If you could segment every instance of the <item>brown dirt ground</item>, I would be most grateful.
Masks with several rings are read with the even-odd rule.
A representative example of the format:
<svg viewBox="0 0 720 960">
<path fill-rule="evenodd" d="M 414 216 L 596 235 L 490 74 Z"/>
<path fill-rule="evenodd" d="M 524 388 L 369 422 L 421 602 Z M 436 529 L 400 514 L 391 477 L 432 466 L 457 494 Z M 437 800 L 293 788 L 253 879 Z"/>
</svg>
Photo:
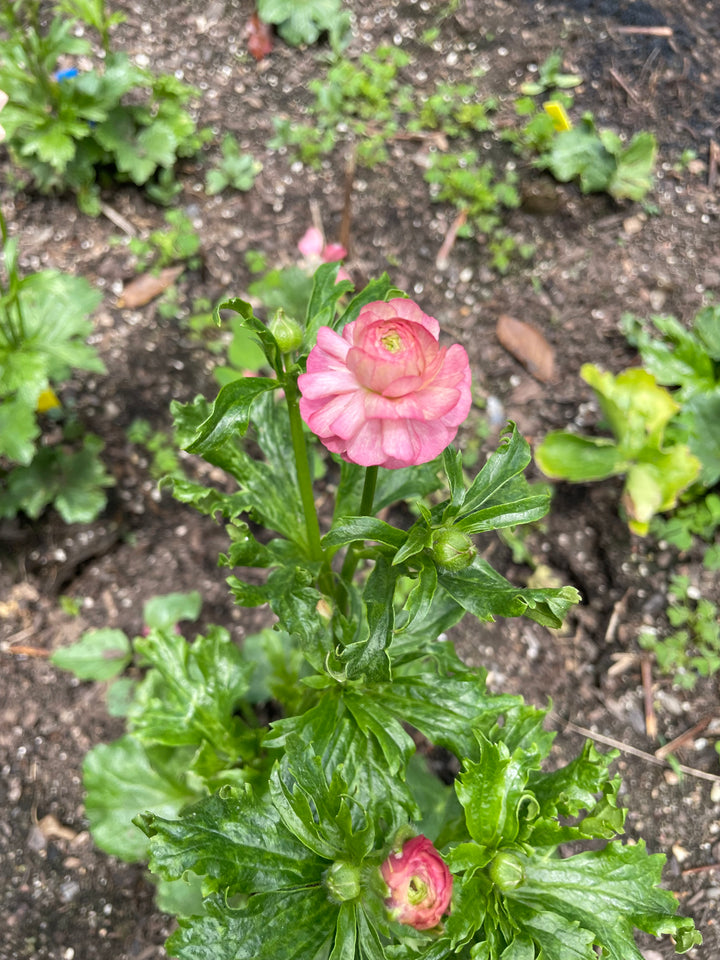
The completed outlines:
<svg viewBox="0 0 720 960">
<path fill-rule="evenodd" d="M 350 270 L 359 285 L 385 270 L 469 350 L 478 392 L 495 398 L 531 441 L 572 421 L 596 423 L 597 411 L 577 372 L 586 360 L 616 371 L 637 360 L 618 330 L 620 314 L 666 312 L 689 321 L 708 295 L 720 292 L 717 192 L 708 188 L 708 148 L 720 125 L 720 20 L 714 0 L 637 0 L 633 2 L 461 0 L 452 16 L 441 2 L 347 3 L 354 12 L 353 52 L 399 41 L 414 58 L 403 79 L 422 87 L 439 78 L 464 78 L 481 63 L 487 67 L 483 88 L 506 97 L 556 48 L 565 52 L 565 66 L 586 78 L 576 97 L 599 121 L 626 135 L 649 128 L 659 140 L 659 177 L 651 199 L 657 215 L 524 174 L 527 192 L 551 188 L 550 212 L 538 214 L 531 198 L 507 219 L 513 234 L 536 245 L 535 259 L 499 277 L 488 269 L 486 250 L 471 240 L 456 243 L 445 271 L 434 264 L 454 211 L 430 203 L 421 172 L 423 143 L 402 138 L 393 143 L 390 166 L 357 173 L 353 189 Z M 216 557 L 226 544 L 222 529 L 155 491 L 144 456 L 127 440 L 126 428 L 139 415 L 166 429 L 169 400 L 213 393 L 212 360 L 176 320 L 164 320 L 153 306 L 121 310 L 116 297 L 134 271 L 123 249 L 109 244 L 118 231 L 108 219 L 88 220 L 70 200 L 14 192 L 6 171 L 0 201 L 21 243 L 25 270 L 49 266 L 82 274 L 106 293 L 93 338 L 110 371 L 107 377 L 76 380 L 70 390 L 84 421 L 106 441 L 105 462 L 117 481 L 106 513 L 87 528 L 66 528 L 54 517 L 2 523 L 0 690 L 0 891 L 0 960 L 150 960 L 161 957 L 171 920 L 154 909 L 152 888 L 141 866 L 124 864 L 94 849 L 84 822 L 80 766 L 87 748 L 119 735 L 120 723 L 107 717 L 102 687 L 75 681 L 40 657 L 16 654 L 21 645 L 52 651 L 89 627 L 116 626 L 132 635 L 141 629 L 142 602 L 157 594 L 198 588 L 204 596 L 203 621 L 227 624 L 239 640 L 253 626 L 230 601 Z M 117 45 L 201 87 L 197 119 L 220 134 L 229 129 L 265 166 L 250 193 L 206 197 L 201 165 L 185 164 L 179 202 L 194 218 L 203 241 L 203 269 L 185 276 L 180 287 L 185 298 L 243 295 L 250 278 L 242 256 L 249 249 L 265 250 L 273 264 L 295 260 L 297 242 L 310 222 L 310 200 L 318 204 L 329 240 L 337 239 L 343 207 L 343 149 L 316 171 L 293 169 L 283 155 L 266 151 L 274 113 L 296 116 L 308 102 L 307 81 L 321 72 L 316 52 L 277 45 L 259 66 L 242 52 L 250 3 L 219 0 L 200 9 L 192 0 L 122 0 L 109 5 L 128 14 L 115 35 Z M 559 757 L 575 753 L 582 742 L 566 720 L 650 753 L 660 744 L 646 735 L 636 636 L 641 622 L 662 623 L 670 572 L 683 571 L 710 597 L 714 587 L 694 551 L 684 555 L 630 535 L 617 514 L 619 486 L 610 484 L 558 488 L 548 522 L 531 536 L 530 546 L 563 580 L 578 586 L 585 600 L 560 634 L 526 622 L 461 625 L 454 634 L 463 657 L 488 666 L 495 689 L 521 693 L 538 706 L 553 700 Z M 645 837 L 651 850 L 667 854 L 666 882 L 706 936 L 693 960 L 720 957 L 720 796 L 717 785 L 624 753 L 617 766 L 624 778 L 629 838 Z M 718 718 L 718 682 L 702 682 L 688 695 L 657 674 L 653 680 L 660 738 L 668 741 L 709 715 Z M 550 385 L 535 380 L 496 340 L 495 324 L 502 313 L 532 322 L 555 348 L 558 374 Z M 162 213 L 134 191 L 122 188 L 104 198 L 139 230 L 162 226 Z M 719 773 L 708 731 L 677 753 L 681 761 L 704 772 Z M 481 544 L 499 570 L 519 584 L 530 575 L 499 541 Z M 672 945 L 641 939 L 647 960 L 671 957 Z M 693 174 L 672 169 L 687 147 L 703 161 Z M 59 594 L 76 597 L 82 610 L 75 619 L 59 611 Z M 439 22 L 441 35 L 431 47 L 419 42 L 424 30 Z M 623 28 L 671 27 L 671 36 L 624 32 Z"/>
</svg>

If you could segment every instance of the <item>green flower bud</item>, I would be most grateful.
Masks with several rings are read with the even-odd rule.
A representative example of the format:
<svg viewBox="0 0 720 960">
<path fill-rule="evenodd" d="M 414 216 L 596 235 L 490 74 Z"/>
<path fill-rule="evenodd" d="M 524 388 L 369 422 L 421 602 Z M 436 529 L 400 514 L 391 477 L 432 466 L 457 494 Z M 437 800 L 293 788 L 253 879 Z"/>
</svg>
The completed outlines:
<svg viewBox="0 0 720 960">
<path fill-rule="evenodd" d="M 507 892 L 516 888 L 522 883 L 525 877 L 522 865 L 517 856 L 505 851 L 501 851 L 495 857 L 490 864 L 488 869 L 491 880 L 502 892 Z"/>
<path fill-rule="evenodd" d="M 451 571 L 457 571 L 466 568 L 473 560 L 477 551 L 469 536 L 463 532 L 454 528 L 443 528 L 435 536 L 432 550 L 434 558 L 439 565 Z"/>
<path fill-rule="evenodd" d="M 269 329 L 275 338 L 281 351 L 287 353 L 299 348 L 303 339 L 303 333 L 301 328 L 297 321 L 287 315 L 283 309 L 279 308 L 269 324 Z"/>
<path fill-rule="evenodd" d="M 360 868 L 344 861 L 335 861 L 326 873 L 325 884 L 331 900 L 340 903 L 356 899 L 361 894 Z"/>
</svg>

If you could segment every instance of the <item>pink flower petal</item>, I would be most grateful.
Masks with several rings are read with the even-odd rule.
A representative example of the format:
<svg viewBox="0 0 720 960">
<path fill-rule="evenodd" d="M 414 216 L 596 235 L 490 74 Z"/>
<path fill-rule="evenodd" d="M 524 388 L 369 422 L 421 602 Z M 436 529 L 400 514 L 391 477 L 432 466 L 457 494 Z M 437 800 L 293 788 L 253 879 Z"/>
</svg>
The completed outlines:
<svg viewBox="0 0 720 960">
<path fill-rule="evenodd" d="M 357 432 L 351 439 L 347 447 L 347 458 L 352 462 L 364 466 L 382 465 L 386 458 L 383 450 L 382 439 L 383 435 L 382 428 L 382 420 L 368 420 L 362 424 Z"/>
<path fill-rule="evenodd" d="M 320 230 L 314 227 L 309 227 L 297 245 L 299 252 L 305 257 L 311 258 L 314 257 L 321 257 L 324 246 L 324 239 Z"/>
<path fill-rule="evenodd" d="M 338 243 L 326 244 L 322 251 L 322 258 L 324 262 L 336 262 L 344 259 L 347 255 L 347 251 L 345 247 Z"/>
</svg>

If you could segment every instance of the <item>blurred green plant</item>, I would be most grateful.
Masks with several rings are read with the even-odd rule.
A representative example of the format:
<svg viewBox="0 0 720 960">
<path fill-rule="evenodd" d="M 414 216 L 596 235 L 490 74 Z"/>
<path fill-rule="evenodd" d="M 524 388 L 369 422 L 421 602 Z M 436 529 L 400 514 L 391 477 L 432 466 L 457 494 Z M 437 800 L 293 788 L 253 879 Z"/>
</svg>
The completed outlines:
<svg viewBox="0 0 720 960">
<path fill-rule="evenodd" d="M 107 502 L 102 488 L 113 484 L 98 457 L 104 445 L 96 435 L 84 434 L 79 423 L 63 409 L 54 390 L 69 379 L 74 369 L 103 374 L 106 370 L 95 349 L 85 342 L 93 327 L 88 318 L 102 297 L 82 278 L 48 270 L 20 277 L 17 240 L 8 236 L 4 218 L 0 212 L 0 227 L 3 247 L 4 277 L 0 269 L 0 517 L 14 517 L 19 510 L 34 518 L 52 503 L 66 522 L 90 522 Z M 41 441 L 44 427 L 54 427 L 64 419 L 61 439 L 51 446 Z"/>
<path fill-rule="evenodd" d="M 647 534 L 652 516 L 674 508 L 680 494 L 698 478 L 702 464 L 690 451 L 686 443 L 667 441 L 667 426 L 681 408 L 669 392 L 657 384 L 652 374 L 643 369 L 633 368 L 614 376 L 592 364 L 584 364 L 580 375 L 594 390 L 614 438 L 589 437 L 562 431 L 550 432 L 535 450 L 535 460 L 540 469 L 550 478 L 582 482 L 605 479 L 611 476 L 626 476 L 621 503 L 632 531 L 642 535 Z"/>
<path fill-rule="evenodd" d="M 41 0 L 7 0 L 0 9 L 0 87 L 10 96 L 3 117 L 11 160 L 30 173 L 32 185 L 44 193 L 69 190 L 75 193 L 82 211 L 95 215 L 100 211 L 99 188 L 103 177 L 144 186 L 153 200 L 166 203 L 177 192 L 172 172 L 178 158 L 193 156 L 210 135 L 209 131 L 199 132 L 186 105 L 199 93 L 170 74 L 156 75 L 132 63 L 126 54 L 110 50 L 109 29 L 121 19 L 118 15 L 106 16 L 103 0 L 68 0 L 55 4 L 48 23 L 41 14 Z M 79 22 L 98 30 L 105 54 L 102 67 L 83 72 L 63 65 L 93 53 L 91 43 L 76 30 Z"/>
<path fill-rule="evenodd" d="M 692 588 L 688 577 L 680 574 L 673 576 L 670 583 L 669 594 L 671 601 L 667 608 L 666 613 L 671 630 L 664 635 L 654 631 L 644 630 L 637 639 L 640 646 L 653 652 L 660 669 L 664 674 L 672 674 L 675 683 L 683 689 L 690 690 L 695 687 L 698 677 L 710 677 L 720 671 L 720 622 L 717 605 L 709 599 L 698 597 Z"/>
<path fill-rule="evenodd" d="M 161 430 L 154 430 L 148 421 L 138 417 L 128 427 L 127 436 L 130 443 L 136 444 L 144 447 L 150 456 L 149 473 L 154 479 L 158 480 L 167 475 L 177 475 L 180 471 L 180 466 L 177 449 L 169 435 Z"/>
<path fill-rule="evenodd" d="M 327 33 L 333 50 L 339 51 L 348 42 L 351 22 L 349 12 L 343 9 L 341 0 L 257 0 L 256 8 L 260 21 L 276 25 L 281 38 L 293 46 L 310 45 L 316 42 L 323 33 Z"/>
<path fill-rule="evenodd" d="M 153 231 L 146 237 L 131 237 L 127 242 L 128 249 L 136 258 L 136 269 L 142 271 L 152 267 L 153 272 L 157 272 L 171 264 L 183 262 L 189 269 L 196 269 L 201 261 L 197 255 L 201 246 L 201 240 L 193 225 L 191 218 L 181 210 L 173 209 L 165 213 L 166 228 Z"/>
<path fill-rule="evenodd" d="M 249 154 L 241 153 L 237 141 L 233 135 L 228 132 L 223 139 L 221 145 L 221 159 L 216 167 L 208 171 L 206 178 L 206 192 L 210 195 L 215 195 L 230 187 L 239 191 L 249 191 L 254 184 L 256 176 L 262 169 L 262 163 L 256 160 Z"/>
<path fill-rule="evenodd" d="M 697 538 L 707 544 L 703 551 L 703 565 L 710 570 L 720 570 L 720 543 L 715 542 L 717 532 L 720 527 L 720 495 L 711 492 L 694 500 L 682 504 L 667 517 L 655 516 L 651 523 L 651 532 L 657 539 L 665 541 L 683 551 L 690 549 Z"/>
<path fill-rule="evenodd" d="M 512 142 L 521 153 L 532 156 L 534 167 L 548 171 L 559 182 L 577 181 L 582 193 L 606 192 L 617 200 L 626 199 L 641 202 L 652 188 L 657 151 L 657 143 L 653 134 L 646 131 L 637 132 L 628 143 L 612 130 L 596 128 L 592 112 L 585 112 L 576 126 L 571 124 L 565 110 L 571 101 L 565 96 L 546 102 L 540 110 L 529 97 L 517 99 L 514 107 L 519 116 L 531 115 L 522 130 L 511 129 L 504 132 L 503 138 Z"/>
<path fill-rule="evenodd" d="M 561 51 L 555 51 L 539 66 L 536 80 L 524 82 L 519 89 L 525 96 L 534 96 L 551 91 L 570 89 L 578 86 L 583 83 L 583 78 L 576 74 L 562 73 L 563 56 Z"/>
<path fill-rule="evenodd" d="M 371 167 L 388 161 L 388 144 L 398 129 L 398 115 L 413 112 L 412 88 L 399 82 L 399 70 L 410 62 L 408 54 L 399 48 L 384 44 L 371 53 L 363 53 L 358 62 L 342 57 L 336 59 L 323 79 L 313 80 L 308 86 L 316 99 L 309 109 L 313 119 L 312 123 L 298 124 L 285 117 L 274 117 L 275 135 L 268 145 L 271 149 L 289 149 L 291 157 L 315 167 L 319 166 L 322 156 L 333 149 L 338 139 L 354 144 L 357 162 L 364 166 Z"/>
<path fill-rule="evenodd" d="M 638 349 L 645 368 L 653 374 L 657 382 L 672 389 L 672 395 L 681 406 L 680 414 L 671 423 L 672 436 L 686 440 L 692 452 L 703 465 L 698 481 L 706 489 L 713 487 L 720 479 L 720 305 L 715 304 L 701 308 L 688 329 L 673 316 L 652 316 L 650 323 L 644 323 L 632 314 L 625 314 L 621 319 L 621 326 L 630 343 Z M 653 328 L 660 336 L 652 336 Z"/>
</svg>

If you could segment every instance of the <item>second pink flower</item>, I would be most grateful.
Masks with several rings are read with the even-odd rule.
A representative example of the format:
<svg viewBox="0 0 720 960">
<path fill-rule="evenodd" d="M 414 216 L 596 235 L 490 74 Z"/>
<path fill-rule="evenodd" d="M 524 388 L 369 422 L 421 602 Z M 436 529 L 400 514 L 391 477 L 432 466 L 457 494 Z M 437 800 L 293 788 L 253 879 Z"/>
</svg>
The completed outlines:
<svg viewBox="0 0 720 960">
<path fill-rule="evenodd" d="M 328 327 L 320 327 L 316 345 L 308 357 L 307 372 L 299 377 L 300 409 L 303 419 L 328 449 L 351 462 L 366 466 L 377 465 L 392 469 L 433 461 L 453 440 L 471 405 L 469 361 L 465 349 L 456 343 L 448 348 L 439 346 L 439 324 L 410 299 L 371 302 L 362 308 L 356 321 L 346 325 L 341 336 Z"/>
</svg>

